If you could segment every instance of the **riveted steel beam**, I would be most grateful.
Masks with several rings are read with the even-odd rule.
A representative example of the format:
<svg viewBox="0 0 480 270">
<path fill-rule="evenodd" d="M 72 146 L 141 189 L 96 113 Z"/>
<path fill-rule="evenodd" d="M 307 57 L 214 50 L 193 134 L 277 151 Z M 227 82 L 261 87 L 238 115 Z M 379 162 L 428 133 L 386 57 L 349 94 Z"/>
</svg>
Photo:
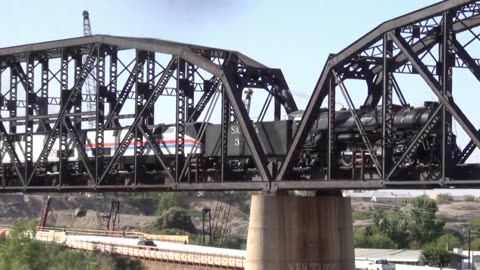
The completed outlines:
<svg viewBox="0 0 480 270">
<path fill-rule="evenodd" d="M 97 184 L 101 184 L 106 178 L 109 173 L 114 170 L 120 159 L 123 155 L 127 149 L 131 142 L 135 136 L 135 132 L 134 131 L 139 123 L 143 120 L 150 107 L 153 107 L 155 103 L 176 69 L 177 58 L 173 57 L 165 69 L 157 83 L 154 90 L 149 96 L 147 100 L 143 106 L 139 108 L 135 118 L 133 121 L 126 134 L 113 156 L 109 163 L 104 167 L 103 173 L 97 181 Z"/>
<path fill-rule="evenodd" d="M 251 120 L 241 99 L 241 90 L 234 78 L 234 74 L 236 74 L 236 67 L 231 65 L 224 66 L 224 77 L 227 83 L 224 83 L 224 94 L 226 94 L 235 114 L 236 118 L 246 140 L 259 174 L 263 181 L 271 181 L 271 173 L 268 171 L 266 161 L 264 150 L 256 133 Z"/>
<path fill-rule="evenodd" d="M 55 141 L 61 133 L 62 119 L 66 113 L 70 111 L 76 98 L 81 92 L 81 90 L 89 72 L 93 69 L 96 58 L 95 53 L 99 45 L 93 46 L 87 59 L 83 66 L 79 77 L 70 91 L 64 103 L 63 103 L 57 119 L 53 125 L 52 130 L 49 134 L 44 147 L 41 152 L 38 159 L 35 163 L 32 169 L 32 172 L 29 177 L 26 184 L 29 184 L 33 178 L 38 168 L 43 167 L 53 146 Z"/>
<path fill-rule="evenodd" d="M 329 88 L 327 83 L 330 78 L 331 74 L 331 68 L 333 63 L 329 59 L 325 65 L 322 72 L 320 77 L 316 85 L 303 115 L 299 126 L 293 137 L 292 142 L 279 170 L 279 171 L 276 177 L 276 181 L 281 181 L 284 177 L 286 173 L 291 167 L 291 162 L 294 157 L 298 154 L 300 147 L 305 140 L 308 130 L 310 130 L 317 114 L 324 99 L 329 93 Z"/>
<path fill-rule="evenodd" d="M 440 84 L 428 70 L 427 68 L 413 52 L 407 43 L 402 37 L 398 36 L 393 33 L 389 33 L 389 35 L 392 39 L 403 52 L 407 57 L 414 67 L 415 67 L 419 74 L 425 81 L 439 100 L 446 108 L 448 111 L 462 127 L 467 134 L 474 143 L 480 148 L 480 138 L 477 134 L 475 127 L 473 125 L 453 100 L 452 97 L 446 97 L 442 94 L 441 90 L 442 88 Z"/>
<path fill-rule="evenodd" d="M 417 55 L 419 55 L 431 49 L 437 45 L 440 37 L 437 29 L 432 30 L 422 38 L 411 46 L 412 51 Z M 480 25 L 480 15 L 476 15 L 471 17 L 454 23 L 451 27 L 452 34 L 458 34 Z M 382 79 L 376 81 L 365 101 L 364 105 L 372 107 L 376 106 L 382 96 L 381 86 L 382 84 Z M 402 51 L 393 57 L 391 65 L 393 71 L 397 71 L 401 67 L 408 63 L 408 59 Z M 376 65 L 372 70 L 372 75 L 375 76 L 382 72 L 382 65 Z M 414 72 L 411 69 L 409 73 Z"/>
<path fill-rule="evenodd" d="M 476 64 L 475 60 L 471 57 L 464 47 L 460 43 L 457 39 L 451 40 L 457 55 L 464 63 L 477 80 L 480 82 L 480 66 Z M 476 146 L 473 140 L 470 140 L 464 148 L 459 156 L 457 157 L 456 162 L 462 164 L 466 162 L 466 161 L 471 155 L 476 148 Z M 477 136 L 480 136 L 480 130 L 477 130 Z"/>
</svg>

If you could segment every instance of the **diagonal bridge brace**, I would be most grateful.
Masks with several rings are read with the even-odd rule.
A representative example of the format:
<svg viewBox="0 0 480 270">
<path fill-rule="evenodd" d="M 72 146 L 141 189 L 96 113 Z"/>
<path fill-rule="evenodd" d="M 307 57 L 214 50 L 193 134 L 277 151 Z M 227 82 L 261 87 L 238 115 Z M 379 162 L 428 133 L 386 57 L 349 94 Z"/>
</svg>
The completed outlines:
<svg viewBox="0 0 480 270">
<path fill-rule="evenodd" d="M 407 148 L 403 153 L 399 160 L 395 164 L 388 174 L 385 178 L 385 180 L 390 180 L 399 166 L 405 165 L 406 161 L 409 161 L 412 156 L 418 148 L 423 142 L 426 137 L 430 134 L 430 132 L 440 119 L 439 113 L 443 107 L 443 104 L 439 104 L 438 106 L 428 119 L 424 126 L 422 128 L 415 136 L 412 140 Z"/>
<path fill-rule="evenodd" d="M 439 83 L 430 72 L 427 68 L 414 53 L 406 41 L 400 36 L 396 35 L 392 32 L 387 33 L 405 55 L 411 63 L 418 73 L 425 81 L 431 89 L 448 111 L 462 127 L 467 134 L 477 147 L 480 147 L 480 139 L 474 126 L 468 119 L 455 102 L 454 102 L 452 97 L 446 97 L 440 92 L 441 87 Z"/>
<path fill-rule="evenodd" d="M 438 29 L 433 29 L 424 37 L 420 40 L 411 45 L 412 52 L 417 55 L 431 49 L 438 44 Z M 472 28 L 480 25 L 480 15 L 476 15 L 469 18 L 453 23 L 452 28 L 452 34 L 457 34 L 468 30 Z M 371 91 L 365 100 L 364 105 L 369 106 L 375 106 L 375 104 L 378 104 L 382 94 L 382 77 L 380 77 L 375 83 Z M 404 65 L 408 63 L 408 59 L 404 53 L 400 52 L 392 58 L 391 64 L 392 70 L 396 70 Z M 383 69 L 381 65 L 372 68 L 372 75 L 375 76 L 382 72 Z"/>
<path fill-rule="evenodd" d="M 291 165 L 292 158 L 297 155 L 300 148 L 300 143 L 305 141 L 308 134 L 307 132 L 311 127 L 315 119 L 313 116 L 317 114 L 320 110 L 320 106 L 325 98 L 329 94 L 328 85 L 326 82 L 330 80 L 332 76 L 331 72 L 333 64 L 329 57 L 321 73 L 321 75 L 315 87 L 312 95 L 304 112 L 302 119 L 298 128 L 294 135 L 288 151 L 276 176 L 274 181 L 279 181 L 283 180 L 285 174 L 288 169 L 290 169 Z"/>
<path fill-rule="evenodd" d="M 120 127 L 119 119 L 114 119 L 114 117 L 119 115 L 137 79 L 139 73 L 147 59 L 145 53 L 140 53 L 139 58 L 136 63 L 129 75 L 123 87 L 115 104 L 108 114 L 106 118 L 105 127 L 109 127 L 113 122 L 113 127 Z"/>
<path fill-rule="evenodd" d="M 21 83 L 25 90 L 33 88 L 31 84 L 30 86 L 26 74 L 19 62 L 13 59 L 11 59 L 6 62 L 7 64 L 11 69 L 13 73 L 19 77 Z M 40 124 L 43 129 L 47 131 L 48 131 L 52 130 L 48 122 L 44 119 L 40 119 Z M 39 115 L 41 115 L 40 110 L 37 103 L 33 103 L 35 112 Z M 32 95 L 33 100 L 37 100 L 39 99 L 35 92 L 33 92 L 33 97 Z"/>
<path fill-rule="evenodd" d="M 356 126 L 360 134 L 361 138 L 363 142 L 366 146 L 371 159 L 375 166 L 376 171 L 379 175 L 383 175 L 382 174 L 380 169 L 382 168 L 370 141 L 367 135 L 364 127 L 361 121 L 359 116 L 355 110 L 355 107 L 347 91 L 343 82 L 338 74 L 334 70 L 332 72 L 336 81 L 336 84 L 340 86 L 340 89 L 349 108 L 351 114 L 354 120 Z"/>
<path fill-rule="evenodd" d="M 105 179 L 111 170 L 115 168 L 120 160 L 123 156 L 135 135 L 134 131 L 139 125 L 140 121 L 144 118 L 154 105 L 158 98 L 164 90 L 168 82 L 173 75 L 173 73 L 176 69 L 178 59 L 174 56 L 170 61 L 161 76 L 152 92 L 144 105 L 141 110 L 135 118 L 133 122 L 130 126 L 119 147 L 118 147 L 109 163 L 106 166 L 103 173 L 97 181 L 97 185 L 101 184 Z M 163 166 L 166 171 L 168 171 L 168 169 L 163 161 L 160 161 L 161 165 Z M 161 158 L 160 153 L 156 153 L 157 158 Z"/>
<path fill-rule="evenodd" d="M 237 66 L 230 62 L 224 62 L 222 66 L 223 71 L 207 67 L 205 69 L 215 75 L 209 81 L 209 91 L 205 92 L 188 121 L 196 121 L 215 91 L 218 85 L 222 83 L 224 90 L 223 94 L 226 96 L 237 118 L 238 123 L 245 137 L 246 142 L 252 154 L 253 159 L 259 174 L 263 181 L 271 181 L 272 177 L 267 168 L 265 154 L 262 146 L 253 126 L 253 124 L 247 112 L 239 94 L 241 90 L 237 83 L 244 85 L 250 83 L 256 83 L 260 77 L 256 76 L 241 76 L 241 78 L 235 77 L 237 74 Z M 263 72 L 265 77 L 272 81 L 273 86 L 279 84 L 285 88 L 285 96 L 282 102 L 287 112 L 291 112 L 297 108 L 295 103 L 281 72 L 275 69 L 260 68 L 256 68 L 249 66 L 242 66 L 241 69 L 253 72 Z M 220 77 L 221 81 L 215 79 Z M 280 81 L 275 83 L 275 80 Z"/>
<path fill-rule="evenodd" d="M 315 118 L 323 101 L 328 95 L 328 90 L 327 83 L 332 75 L 330 71 L 334 68 L 342 65 L 353 58 L 357 58 L 358 54 L 379 40 L 387 32 L 407 26 L 430 17 L 439 15 L 443 12 L 457 8 L 473 2 L 475 2 L 470 0 L 452 0 L 442 2 L 383 23 L 335 55 L 331 55 L 327 61 L 316 84 L 311 97 L 305 110 L 300 124 L 292 139 L 292 142 L 279 170 L 275 180 L 280 181 L 284 179 L 285 174 L 291 166 L 292 159 L 297 155 L 300 144 L 304 142 L 308 132 L 312 125 Z M 438 34 L 433 32 L 413 45 L 411 55 L 421 52 L 434 47 L 438 42 Z M 452 26 L 453 33 L 459 33 L 480 25 L 480 15 L 476 15 L 456 22 Z M 400 67 L 410 60 L 403 51 L 392 59 L 392 70 L 396 67 Z M 375 92 L 371 91 L 370 95 L 378 94 L 374 97 L 368 97 L 365 102 L 365 105 L 370 105 L 378 102 L 382 94 L 380 90 Z M 383 71 L 383 66 L 377 66 L 371 71 L 377 73 Z M 470 132 L 469 136 L 474 137 L 474 133 Z M 377 101 L 372 101 L 375 97 Z M 465 124 L 465 120 L 460 122 Z"/>
<path fill-rule="evenodd" d="M 236 66 L 228 65 L 223 68 L 222 76 L 226 81 L 227 83 L 224 82 L 224 94 L 226 94 L 230 102 L 234 112 L 237 117 L 238 123 L 242 130 L 249 148 L 252 154 L 256 166 L 262 180 L 271 182 L 272 178 L 270 173 L 267 168 L 265 153 L 253 126 L 253 124 L 246 110 L 245 106 L 241 106 L 243 103 L 239 94 L 240 90 L 234 79 L 234 75 L 236 72 Z"/>
<path fill-rule="evenodd" d="M 63 124 L 70 136 L 70 137 L 78 151 L 80 158 L 84 166 L 91 181 L 94 182 L 94 177 L 92 173 L 92 169 L 93 167 L 89 160 L 89 158 L 85 151 L 85 149 L 78 135 L 77 131 L 73 125 L 70 118 L 67 115 L 63 120 Z"/>
<path fill-rule="evenodd" d="M 26 185 L 28 186 L 32 180 L 36 173 L 39 168 L 43 167 L 47 160 L 49 154 L 56 140 L 60 134 L 60 127 L 62 126 L 63 120 L 62 120 L 67 112 L 70 111 L 81 92 L 83 85 L 88 75 L 93 68 L 96 60 L 95 52 L 99 49 L 99 45 L 97 43 L 92 49 L 86 60 L 84 65 L 83 65 L 77 80 L 74 85 L 65 103 L 61 109 L 49 135 L 45 143 L 45 146 L 42 150 L 37 160 L 34 165 L 31 173 L 27 181 Z"/>
<path fill-rule="evenodd" d="M 480 66 L 478 66 L 473 58 L 469 54 L 461 44 L 455 39 L 451 41 L 458 56 L 464 63 L 479 82 L 480 82 Z M 456 163 L 462 164 L 466 162 L 466 161 L 470 156 L 473 152 L 475 150 L 476 146 L 473 140 L 470 141 L 461 152 L 460 156 L 456 158 Z M 480 128 L 476 134 L 480 137 Z"/>
<path fill-rule="evenodd" d="M 8 134 L 6 129 L 1 120 L 0 122 L 0 139 L 3 143 L 3 147 L 2 148 L 8 153 L 10 157 L 18 177 L 22 183 L 23 186 L 25 186 L 25 180 L 20 167 L 21 162 L 15 150 L 14 146 L 8 137 Z"/>
<path fill-rule="evenodd" d="M 163 154 L 161 149 L 157 142 L 155 140 L 153 135 L 148 129 L 148 128 L 143 127 L 143 125 L 139 124 L 141 125 L 137 125 L 139 130 L 143 135 L 146 140 L 150 145 L 155 156 L 167 174 L 168 178 L 169 181 L 170 179 L 170 183 L 174 183 L 174 179 L 169 169 L 166 165 L 162 158 Z"/>
<path fill-rule="evenodd" d="M 205 85 L 208 86 L 204 88 L 204 93 L 200 99 L 197 103 L 187 122 L 196 122 L 212 97 L 218 87 L 219 87 L 220 83 L 220 78 L 216 76 L 213 76 L 210 80 L 206 81 Z"/>
</svg>

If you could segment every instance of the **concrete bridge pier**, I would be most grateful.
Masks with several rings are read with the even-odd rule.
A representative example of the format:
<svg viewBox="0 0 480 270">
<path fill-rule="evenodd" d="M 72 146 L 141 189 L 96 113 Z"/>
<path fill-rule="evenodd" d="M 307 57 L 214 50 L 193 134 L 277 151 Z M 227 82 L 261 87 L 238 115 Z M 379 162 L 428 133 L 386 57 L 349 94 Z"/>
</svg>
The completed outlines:
<svg viewBox="0 0 480 270">
<path fill-rule="evenodd" d="M 326 194 L 314 196 L 262 195 L 252 195 L 247 247 L 245 270 L 355 270 L 351 203 L 350 198 L 345 198 L 338 194 Z"/>
</svg>

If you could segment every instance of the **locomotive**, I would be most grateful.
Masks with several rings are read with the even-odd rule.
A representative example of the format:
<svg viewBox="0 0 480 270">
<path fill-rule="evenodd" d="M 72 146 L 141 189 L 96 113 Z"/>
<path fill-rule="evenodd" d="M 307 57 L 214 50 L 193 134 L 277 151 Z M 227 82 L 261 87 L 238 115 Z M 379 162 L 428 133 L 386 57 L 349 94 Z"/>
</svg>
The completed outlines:
<svg viewBox="0 0 480 270">
<path fill-rule="evenodd" d="M 223 176 L 224 180 L 254 180 L 258 177 L 251 153 L 240 128 L 237 123 L 231 123 L 226 131 L 226 156 L 222 160 L 222 125 L 196 121 L 195 123 L 186 123 L 185 130 L 183 159 L 189 167 L 187 178 L 194 174 L 196 181 L 218 181 L 221 177 L 221 165 L 224 164 Z M 293 161 L 294 165 L 288 176 L 297 179 L 324 178 L 327 166 L 328 128 L 328 113 L 324 109 L 319 114 L 297 156 Z M 269 169 L 273 171 L 278 167 L 286 154 L 301 120 L 302 112 L 298 111 L 289 115 L 288 119 L 279 121 L 254 122 L 254 127 L 264 151 Z M 343 109 L 335 112 L 335 149 L 332 160 L 339 174 L 348 177 L 355 165 L 357 153 L 368 155 L 351 111 Z M 393 146 L 392 150 L 394 159 L 399 159 L 414 137 L 426 123 L 439 104 L 426 101 L 423 107 L 393 106 Z M 441 150 L 441 129 L 434 129 L 423 140 L 410 160 L 403 163 L 402 167 L 417 166 L 434 166 L 438 164 Z M 358 108 L 356 112 L 372 145 L 374 155 L 382 156 L 382 111 L 380 106 L 376 108 Z M 176 125 L 156 125 L 149 128 L 159 146 L 168 167 L 173 171 L 175 167 L 176 139 Z M 121 144 L 128 128 L 104 130 L 104 156 L 107 163 Z M 144 140 L 143 168 L 144 174 L 161 178 L 166 176 L 158 162 L 150 145 Z M 118 179 L 113 181 L 128 181 L 134 171 L 134 141 L 128 147 L 116 169 Z M 94 160 L 96 151 L 95 138 L 95 130 L 83 130 L 78 133 L 88 157 Z M 80 157 L 72 142 L 68 139 L 67 171 L 72 175 L 82 175 L 78 163 Z M 50 153 L 44 173 L 46 175 L 58 174 L 59 141 L 57 139 Z M 33 157 L 35 161 L 40 154 L 48 134 L 33 134 Z M 20 161 L 24 162 L 25 136 L 19 133 L 14 143 Z M 363 168 L 372 175 L 375 171 L 370 158 L 364 158 Z M 6 153 L 0 158 L 4 167 L 12 169 L 10 156 Z"/>
<path fill-rule="evenodd" d="M 354 178 L 352 172 L 359 161 L 365 173 L 359 178 L 370 178 L 379 177 L 372 160 L 358 129 L 351 111 L 343 109 L 335 112 L 334 150 L 332 154 L 333 166 L 336 170 L 336 174 L 343 179 Z M 325 108 L 319 114 L 307 136 L 306 140 L 299 150 L 291 170 L 287 172 L 287 179 L 326 179 L 327 175 L 328 123 L 328 113 Z M 423 107 L 415 107 L 394 105 L 392 109 L 394 115 L 392 121 L 392 162 L 397 162 L 406 150 L 416 135 L 425 125 L 438 106 L 437 102 L 425 102 Z M 254 123 L 255 130 L 263 147 L 268 165 L 278 168 L 286 154 L 304 113 L 300 111 L 290 114 L 288 120 L 269 122 Z M 229 128 L 227 149 L 229 176 L 234 179 L 244 178 L 246 172 L 256 173 L 255 165 L 251 157 L 251 153 L 237 124 L 231 124 Z M 438 167 L 441 155 L 441 129 L 437 123 L 422 141 L 420 145 L 410 157 L 399 166 L 403 168 L 416 167 Z M 372 108 L 363 107 L 355 110 L 368 138 L 372 145 L 373 155 L 380 159 L 382 155 L 382 107 Z M 209 130 L 205 144 L 205 156 L 211 158 L 217 158 L 221 155 L 218 149 L 220 131 L 220 127 L 214 125 Z M 460 151 L 455 142 L 455 134 L 450 134 L 454 148 L 452 154 L 457 155 Z"/>
</svg>

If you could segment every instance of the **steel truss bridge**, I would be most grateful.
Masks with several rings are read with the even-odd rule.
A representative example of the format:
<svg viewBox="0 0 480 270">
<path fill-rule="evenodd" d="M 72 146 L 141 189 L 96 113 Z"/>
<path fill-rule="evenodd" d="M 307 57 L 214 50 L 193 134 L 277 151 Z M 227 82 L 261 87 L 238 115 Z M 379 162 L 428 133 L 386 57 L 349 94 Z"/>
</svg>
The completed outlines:
<svg viewBox="0 0 480 270">
<path fill-rule="evenodd" d="M 480 185 L 480 165 L 465 163 L 475 149 L 480 148 L 480 133 L 455 102 L 453 87 L 454 68 L 465 69 L 480 81 L 479 60 L 472 55 L 474 45 L 479 43 L 480 1 L 452 0 L 439 3 L 383 23 L 337 54 L 332 54 L 326 63 L 300 120 L 281 120 L 282 113 L 298 116 L 298 109 L 281 70 L 268 67 L 238 52 L 153 39 L 99 35 L 4 48 L 0 50 L 0 89 L 1 191 L 6 192 L 132 191 L 159 190 L 262 190 L 267 191 L 389 188 L 474 187 Z M 422 79 L 437 99 L 419 111 L 410 108 L 397 81 L 398 73 Z M 267 92 L 259 117 L 250 117 L 242 98 L 242 93 L 247 87 Z M 364 81 L 367 89 L 364 105 L 355 107 L 347 85 L 349 80 Z M 452 130 L 453 122 L 458 123 L 471 141 L 465 147 L 459 148 Z M 88 94 L 83 87 L 88 76 L 94 78 L 96 95 Z M 397 122 L 400 112 L 416 123 L 408 129 Z M 335 106 L 338 93 L 345 98 L 348 108 L 340 112 Z M 207 124 L 215 109 L 219 108 L 220 124 Z M 346 115 L 353 127 L 345 131 L 345 122 L 338 120 Z M 169 116 L 173 120 L 167 125 L 162 125 L 159 116 Z M 86 103 L 96 101 L 96 111 L 87 111 Z M 278 140 L 272 137 L 274 133 L 287 134 Z M 96 123 L 94 129 L 86 129 L 93 118 Z M 375 119 L 375 129 L 369 123 Z"/>
</svg>

